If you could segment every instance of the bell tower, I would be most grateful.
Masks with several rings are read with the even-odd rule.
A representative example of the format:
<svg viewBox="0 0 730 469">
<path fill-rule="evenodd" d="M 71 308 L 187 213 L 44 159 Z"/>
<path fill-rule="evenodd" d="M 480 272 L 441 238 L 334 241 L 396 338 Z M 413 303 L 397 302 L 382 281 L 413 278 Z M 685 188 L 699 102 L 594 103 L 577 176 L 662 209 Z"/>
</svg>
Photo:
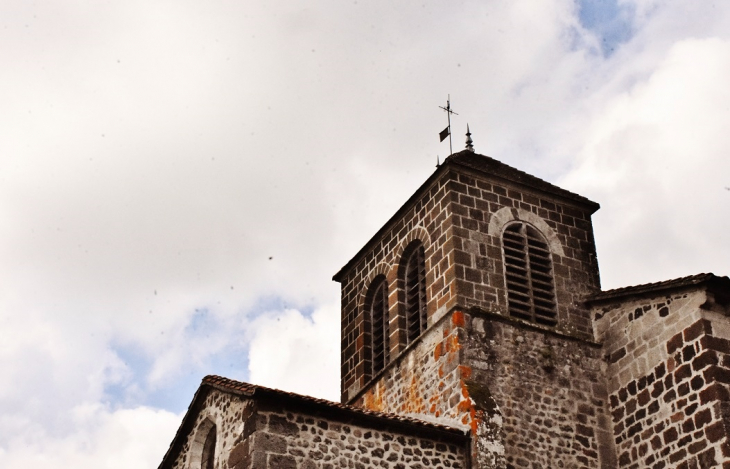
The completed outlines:
<svg viewBox="0 0 730 469">
<path fill-rule="evenodd" d="M 449 156 L 407 201 L 333 278 L 341 284 L 341 402 L 468 429 L 475 436 L 474 467 L 507 467 L 523 456 L 510 448 L 530 448 L 541 467 L 571 466 L 610 467 L 614 458 L 606 411 L 606 390 L 599 378 L 604 367 L 600 346 L 594 340 L 590 311 L 582 299 L 601 290 L 591 220 L 599 204 L 468 149 Z"/>
</svg>

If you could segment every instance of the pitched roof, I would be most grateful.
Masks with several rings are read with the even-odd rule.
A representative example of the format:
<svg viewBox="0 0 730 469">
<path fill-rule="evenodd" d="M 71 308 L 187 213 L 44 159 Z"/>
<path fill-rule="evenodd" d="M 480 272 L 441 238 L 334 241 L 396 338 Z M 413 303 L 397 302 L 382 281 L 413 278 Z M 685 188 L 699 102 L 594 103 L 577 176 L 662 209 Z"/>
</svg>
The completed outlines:
<svg viewBox="0 0 730 469">
<path fill-rule="evenodd" d="M 566 199 L 587 206 L 594 212 L 600 208 L 599 204 L 584 197 L 561 188 L 536 177 L 505 164 L 493 158 L 466 150 L 448 156 L 442 163 L 395 213 L 347 263 L 333 276 L 333 280 L 339 282 L 343 276 L 356 261 L 378 241 L 380 237 L 411 205 L 427 189 L 450 168 L 461 167 L 480 172 L 486 175 L 512 182 Z"/>
<path fill-rule="evenodd" d="M 715 275 L 711 273 L 702 273 L 694 275 L 663 281 L 619 288 L 600 292 L 589 296 L 586 301 L 589 303 L 594 303 L 632 296 L 639 296 L 647 294 L 653 294 L 669 290 L 682 289 L 689 287 L 706 286 L 720 293 L 718 300 L 723 302 L 730 300 L 730 280 L 727 276 L 721 277 Z"/>
<path fill-rule="evenodd" d="M 215 375 L 209 375 L 204 377 L 192 400 L 177 432 L 160 464 L 159 469 L 171 468 L 175 458 L 184 444 L 184 438 L 192 431 L 196 416 L 200 409 L 209 390 L 213 389 L 247 398 L 272 400 L 278 403 L 296 405 L 303 411 L 307 410 L 348 421 L 352 420 L 362 424 L 373 423 L 385 425 L 390 429 L 407 427 L 411 431 L 415 433 L 437 434 L 458 441 L 466 441 L 468 437 L 468 431 L 453 427 L 433 423 L 413 418 L 387 413 L 372 411 L 327 400 L 238 381 Z"/>
<path fill-rule="evenodd" d="M 448 157 L 445 161 L 455 163 L 484 173 L 555 195 L 583 204 L 587 205 L 595 211 L 599 209 L 600 205 L 583 196 L 558 187 L 542 179 L 524 172 L 488 156 L 477 154 L 468 150 L 464 150 Z"/>
<path fill-rule="evenodd" d="M 316 407 L 320 410 L 330 410 L 342 415 L 355 416 L 365 416 L 418 426 L 461 435 L 465 434 L 464 430 L 452 427 L 394 414 L 374 411 L 335 402 L 324 399 L 299 394 L 238 381 L 215 375 L 209 375 L 203 378 L 201 387 L 207 385 L 219 390 L 247 397 L 254 397 L 263 396 L 287 400 Z"/>
</svg>

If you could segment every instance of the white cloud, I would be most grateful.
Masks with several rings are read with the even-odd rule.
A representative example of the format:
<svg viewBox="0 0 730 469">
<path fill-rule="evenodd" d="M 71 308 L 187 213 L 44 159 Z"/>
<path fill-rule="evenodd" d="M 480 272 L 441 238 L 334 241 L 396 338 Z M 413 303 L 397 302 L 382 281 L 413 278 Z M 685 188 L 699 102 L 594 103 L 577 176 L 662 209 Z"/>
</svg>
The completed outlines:
<svg viewBox="0 0 730 469">
<path fill-rule="evenodd" d="M 169 413 L 138 407 L 152 400 L 170 410 L 193 396 L 173 393 L 225 364 L 230 376 L 298 392 L 337 399 L 339 366 L 338 286 L 329 279 L 425 179 L 448 151 L 435 137 L 446 124 L 440 106 L 448 92 L 459 115 L 454 121 L 455 150 L 462 147 L 466 121 L 470 123 L 477 150 L 540 176 L 588 195 L 604 205 L 596 217 L 599 257 L 607 287 L 708 270 L 724 273 L 727 200 L 727 154 L 728 6 L 680 2 L 625 2 L 635 13 L 635 35 L 607 59 L 600 55 L 598 38 L 579 24 L 575 2 L 557 0 L 538 4 L 532 1 L 443 3 L 329 2 L 302 7 L 288 2 L 229 4 L 134 1 L 105 6 L 72 1 L 50 4 L 11 1 L 0 4 L 0 53 L 9 65 L 0 69 L 0 128 L 0 332 L 0 461 L 28 468 L 56 450 L 58 466 L 109 467 L 141 443 L 130 435 L 118 450 L 106 445 L 108 431 L 124 432 L 122 405 L 141 419 L 168 419 Z M 89 407 L 93 424 L 68 416 Z M 38 434 L 32 446 L 12 436 Z"/>
<path fill-rule="evenodd" d="M 118 469 L 133 467 L 157 467 L 167 449 L 183 417 L 166 411 L 141 407 L 111 411 L 96 404 L 87 404 L 73 408 L 66 416 L 70 421 L 72 430 L 62 436 L 45 434 L 42 428 L 32 428 L 33 432 L 22 433 L 6 440 L 0 450 L 0 466 L 9 469 L 23 469 L 41 467 L 64 467 Z"/>
<path fill-rule="evenodd" d="M 730 195 L 726 190 L 730 164 L 726 157 L 730 139 L 726 130 L 730 124 L 730 94 L 725 85 L 730 78 L 730 41 L 715 38 L 678 40 L 666 53 L 665 58 L 647 79 L 638 82 L 624 92 L 614 95 L 596 112 L 584 134 L 579 166 L 565 179 L 567 184 L 603 203 L 603 209 L 595 216 L 596 228 L 600 235 L 599 256 L 607 285 L 612 287 L 659 280 L 711 270 L 721 275 L 730 263 L 730 255 L 723 245 L 730 223 L 723 215 L 730 207 Z"/>
<path fill-rule="evenodd" d="M 283 311 L 265 313 L 254 321 L 251 327 L 252 339 L 250 343 L 249 362 L 250 379 L 252 383 L 332 400 L 339 401 L 339 378 L 340 344 L 339 307 L 336 303 L 318 309 L 309 317 L 296 310 L 291 309 Z"/>
</svg>

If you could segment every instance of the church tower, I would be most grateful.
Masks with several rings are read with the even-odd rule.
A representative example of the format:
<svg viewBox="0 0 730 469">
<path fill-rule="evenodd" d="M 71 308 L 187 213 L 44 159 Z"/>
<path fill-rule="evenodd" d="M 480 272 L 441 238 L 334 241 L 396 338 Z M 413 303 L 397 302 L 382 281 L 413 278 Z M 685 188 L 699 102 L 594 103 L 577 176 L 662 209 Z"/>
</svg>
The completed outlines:
<svg viewBox="0 0 730 469">
<path fill-rule="evenodd" d="M 333 278 L 341 284 L 341 404 L 217 376 L 205 376 L 159 469 L 323 469 L 338 467 L 406 469 L 428 467 L 439 469 L 589 468 L 594 469 L 730 468 L 730 278 L 704 274 L 601 292 L 591 219 L 599 204 L 473 151 L 469 138 L 466 150 L 449 156 L 363 248 Z"/>
<path fill-rule="evenodd" d="M 342 326 L 341 403 L 469 428 L 476 437 L 472 452 L 480 467 L 524 466 L 527 447 L 538 467 L 554 467 L 559 460 L 567 467 L 616 467 L 610 434 L 606 390 L 602 380 L 606 367 L 599 344 L 595 343 L 590 310 L 583 299 L 601 290 L 591 220 L 599 204 L 468 149 L 450 156 L 356 255 L 333 278 L 341 284 Z"/>
</svg>

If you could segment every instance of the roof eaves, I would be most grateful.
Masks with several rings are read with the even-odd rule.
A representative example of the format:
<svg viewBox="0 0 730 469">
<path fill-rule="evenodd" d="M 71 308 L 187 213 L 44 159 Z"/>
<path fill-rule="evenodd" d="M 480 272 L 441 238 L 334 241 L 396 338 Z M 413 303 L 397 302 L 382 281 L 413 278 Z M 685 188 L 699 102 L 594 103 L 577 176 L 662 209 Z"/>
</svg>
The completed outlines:
<svg viewBox="0 0 730 469">
<path fill-rule="evenodd" d="M 586 303 L 591 304 L 603 303 L 623 298 L 650 295 L 672 290 L 686 289 L 705 286 L 721 293 L 725 296 L 730 294 L 730 279 L 726 276 L 722 278 L 711 273 L 702 273 L 694 275 L 663 281 L 619 288 L 596 293 L 590 296 L 586 299 Z"/>
<path fill-rule="evenodd" d="M 201 385 L 196 391 L 180 424 L 158 468 L 159 469 L 167 469 L 172 467 L 174 457 L 178 454 L 184 443 L 183 438 L 190 433 L 200 406 L 208 389 L 208 387 Z"/>
<path fill-rule="evenodd" d="M 475 153 L 465 150 L 448 156 L 444 161 L 394 214 L 342 268 L 331 278 L 339 283 L 345 274 L 360 258 L 366 252 L 375 244 L 380 237 L 408 208 L 427 188 L 445 172 L 447 167 L 461 167 L 503 180 L 519 184 L 525 187 L 548 193 L 580 204 L 589 207 L 592 214 L 600 208 L 599 204 L 584 197 L 554 185 L 537 177 L 524 172 L 488 156 Z M 470 161 L 474 158 L 482 158 L 491 165 L 504 171 L 492 172 Z"/>
<path fill-rule="evenodd" d="M 381 236 L 410 206 L 413 203 L 447 170 L 443 169 L 448 166 L 449 159 L 447 158 L 418 188 L 407 200 L 365 244 L 338 272 L 333 275 L 332 280 L 339 282 L 345 274 L 360 258 L 363 254 L 369 250 L 372 246 L 376 244 Z"/>
<path fill-rule="evenodd" d="M 387 413 L 372 411 L 327 400 L 266 387 L 245 383 L 214 375 L 209 375 L 204 378 L 201 386 L 208 385 L 224 392 L 230 392 L 248 397 L 271 397 L 279 401 L 286 400 L 300 404 L 311 406 L 320 410 L 327 410 L 342 415 L 364 417 L 375 420 L 384 420 L 408 426 L 414 426 L 437 431 L 441 433 L 446 433 L 456 436 L 466 436 L 466 431 L 456 428 L 429 422 L 413 418 Z"/>
<path fill-rule="evenodd" d="M 578 194 L 562 188 L 540 178 L 515 168 L 489 156 L 476 154 L 468 151 L 463 151 L 452 155 L 446 161 L 452 159 L 454 163 L 497 178 L 522 185 L 522 186 L 557 196 L 590 208 L 593 213 L 600 208 L 600 204 Z M 484 166 L 474 163 L 474 158 L 480 158 L 488 164 Z M 492 166 L 499 171 L 490 172 L 487 166 Z"/>
</svg>

